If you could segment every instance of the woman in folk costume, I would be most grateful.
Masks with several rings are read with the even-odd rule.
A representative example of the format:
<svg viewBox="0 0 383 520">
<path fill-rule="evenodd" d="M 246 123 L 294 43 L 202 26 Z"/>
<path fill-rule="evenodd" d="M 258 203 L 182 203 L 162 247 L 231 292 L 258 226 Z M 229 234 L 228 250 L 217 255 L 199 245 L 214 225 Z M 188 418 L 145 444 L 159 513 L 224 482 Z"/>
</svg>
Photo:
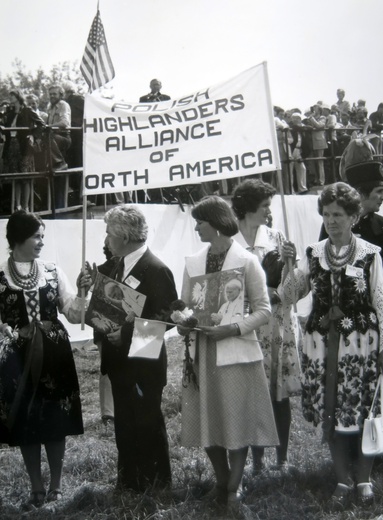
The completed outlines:
<svg viewBox="0 0 383 520">
<path fill-rule="evenodd" d="M 329 238 L 308 247 L 305 255 L 294 272 L 295 291 L 299 298 L 312 291 L 312 308 L 307 322 L 302 361 L 303 382 L 302 387 L 302 402 L 304 418 L 315 426 L 321 425 L 323 430 L 323 441 L 328 442 L 338 483 L 330 502 L 330 506 L 343 509 L 347 506 L 356 487 L 358 501 L 363 505 L 370 504 L 374 498 L 370 474 L 374 458 L 363 455 L 361 447 L 364 420 L 368 414 L 373 398 L 378 376 L 378 365 L 382 366 L 383 326 L 383 269 L 378 247 L 355 236 L 352 231 L 359 218 L 361 210 L 361 201 L 357 190 L 342 182 L 326 186 L 319 198 L 317 205 Z M 295 260 L 295 246 L 290 242 L 285 242 L 282 254 Z M 292 280 L 288 274 L 284 283 L 284 293 L 287 298 L 291 293 Z"/>
<path fill-rule="evenodd" d="M 19 447 L 31 482 L 31 494 L 26 507 L 40 507 L 46 501 L 54 501 L 62 497 L 61 483 L 66 436 L 82 434 L 83 430 L 79 385 L 68 333 L 58 318 L 58 312 L 63 313 L 70 323 L 81 323 L 81 288 L 88 290 L 91 284 L 91 277 L 87 274 L 79 274 L 77 281 L 78 294 L 74 293 L 63 271 L 54 264 L 39 259 L 43 244 L 45 225 L 37 215 L 20 210 L 13 213 L 7 224 L 7 238 L 11 252 L 9 258 L 0 268 L 0 442 Z M 45 490 L 41 464 L 41 445 L 45 446 L 50 472 L 50 484 L 48 494 Z"/>
</svg>

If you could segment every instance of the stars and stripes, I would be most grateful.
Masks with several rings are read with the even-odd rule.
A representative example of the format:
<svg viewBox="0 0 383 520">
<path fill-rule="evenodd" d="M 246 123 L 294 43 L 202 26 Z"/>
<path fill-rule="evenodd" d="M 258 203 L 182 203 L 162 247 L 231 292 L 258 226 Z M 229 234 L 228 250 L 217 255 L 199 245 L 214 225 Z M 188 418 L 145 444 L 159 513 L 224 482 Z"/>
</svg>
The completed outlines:
<svg viewBox="0 0 383 520">
<path fill-rule="evenodd" d="M 90 92 L 102 86 L 113 79 L 115 73 L 112 61 L 108 49 L 104 30 L 99 11 L 97 11 L 90 30 L 80 67 L 81 72 L 89 87 Z"/>
</svg>

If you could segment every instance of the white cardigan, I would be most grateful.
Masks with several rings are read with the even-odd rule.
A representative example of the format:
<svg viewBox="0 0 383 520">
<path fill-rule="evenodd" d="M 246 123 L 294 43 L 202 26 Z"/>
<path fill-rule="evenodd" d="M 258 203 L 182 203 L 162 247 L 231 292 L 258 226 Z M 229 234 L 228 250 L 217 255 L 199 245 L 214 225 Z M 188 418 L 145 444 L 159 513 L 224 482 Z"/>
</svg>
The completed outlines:
<svg viewBox="0 0 383 520">
<path fill-rule="evenodd" d="M 268 322 L 271 311 L 264 272 L 256 256 L 250 253 L 237 243 L 234 240 L 225 258 L 222 270 L 227 270 L 244 267 L 245 273 L 245 295 L 249 302 L 252 310 L 251 314 L 238 323 L 242 336 L 231 337 L 217 342 L 217 366 L 258 361 L 263 360 L 263 354 L 255 333 L 255 329 Z M 191 300 L 191 289 L 190 278 L 205 274 L 207 253 L 210 246 L 206 246 L 193 256 L 186 257 L 186 261 L 181 298 L 188 304 Z"/>
</svg>

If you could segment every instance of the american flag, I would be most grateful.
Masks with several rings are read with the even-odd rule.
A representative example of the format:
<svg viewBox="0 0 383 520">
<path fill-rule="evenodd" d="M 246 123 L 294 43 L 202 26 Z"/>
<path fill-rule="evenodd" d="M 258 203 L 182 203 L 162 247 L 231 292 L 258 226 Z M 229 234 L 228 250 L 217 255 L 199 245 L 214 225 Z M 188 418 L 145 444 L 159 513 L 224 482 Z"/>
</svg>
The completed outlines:
<svg viewBox="0 0 383 520">
<path fill-rule="evenodd" d="M 113 79 L 115 73 L 108 49 L 104 30 L 99 11 L 97 11 L 90 30 L 87 42 L 80 66 L 80 70 L 89 87 L 90 92 L 102 86 Z"/>
</svg>

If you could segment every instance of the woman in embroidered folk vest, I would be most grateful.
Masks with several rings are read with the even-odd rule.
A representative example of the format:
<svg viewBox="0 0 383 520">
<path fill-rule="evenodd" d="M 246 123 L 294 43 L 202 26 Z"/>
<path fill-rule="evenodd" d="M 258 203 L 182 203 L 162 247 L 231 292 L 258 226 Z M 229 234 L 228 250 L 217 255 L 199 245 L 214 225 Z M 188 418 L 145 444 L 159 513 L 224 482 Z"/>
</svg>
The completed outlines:
<svg viewBox="0 0 383 520">
<path fill-rule="evenodd" d="M 363 424 L 372 402 L 382 358 L 383 333 L 383 272 L 381 258 L 379 254 L 380 248 L 357 237 L 352 233 L 353 226 L 357 223 L 361 210 L 360 196 L 356 190 L 347 184 L 341 182 L 325 187 L 318 201 L 318 208 L 329 238 L 307 248 L 306 254 L 294 272 L 295 293 L 302 298 L 311 288 L 313 301 L 307 324 L 302 361 L 303 382 L 302 387 L 302 402 L 304 418 L 315 425 L 322 424 L 324 441 L 328 441 L 338 483 L 329 505 L 343 510 L 349 502 L 356 483 L 358 501 L 365 505 L 372 502 L 374 498 L 370 475 L 374 457 L 364 457 L 361 448 Z M 295 246 L 290 242 L 286 242 L 283 247 L 283 255 L 295 259 Z M 291 280 L 289 274 L 284 281 L 284 296 L 291 295 Z"/>
<path fill-rule="evenodd" d="M 13 213 L 7 224 L 7 238 L 10 250 L 10 257 L 0 268 L 0 442 L 15 446 L 19 446 L 30 478 L 32 491 L 29 499 L 24 505 L 28 507 L 40 507 L 46 500 L 53 501 L 61 498 L 61 481 L 66 435 L 83 434 L 83 428 L 78 381 L 70 343 L 67 331 L 58 319 L 58 311 L 64 314 L 70 323 L 81 323 L 81 300 L 73 291 L 63 272 L 53 264 L 39 259 L 43 243 L 45 225 L 38 216 L 21 210 Z M 41 444 L 45 445 L 51 475 L 48 495 L 45 490 L 41 470 Z M 78 294 L 83 287 L 87 291 L 92 283 L 89 274 L 80 274 L 77 280 Z"/>
</svg>

